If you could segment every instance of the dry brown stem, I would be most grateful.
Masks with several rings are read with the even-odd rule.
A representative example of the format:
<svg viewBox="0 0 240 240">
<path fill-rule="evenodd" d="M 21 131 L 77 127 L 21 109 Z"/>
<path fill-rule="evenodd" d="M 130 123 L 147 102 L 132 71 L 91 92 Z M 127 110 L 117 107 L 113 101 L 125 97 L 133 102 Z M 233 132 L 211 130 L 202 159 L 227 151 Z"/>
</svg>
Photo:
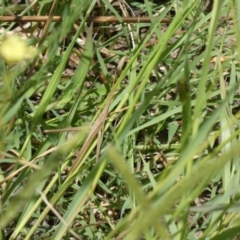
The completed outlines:
<svg viewBox="0 0 240 240">
<path fill-rule="evenodd" d="M 0 16 L 0 22 L 46 22 L 49 18 L 49 16 Z M 99 23 L 107 23 L 105 22 L 111 23 L 115 23 L 120 22 L 118 18 L 114 16 L 98 16 L 94 17 L 89 17 L 87 20 L 87 22 Z M 151 21 L 149 17 L 121 17 L 121 21 L 127 23 L 139 23 L 137 22 L 144 23 L 151 23 Z M 62 17 L 60 16 L 53 16 L 52 21 L 53 22 L 58 22 L 62 20 Z M 171 20 L 167 18 L 164 18 L 160 21 L 163 23 L 169 23 L 172 21 Z"/>
</svg>

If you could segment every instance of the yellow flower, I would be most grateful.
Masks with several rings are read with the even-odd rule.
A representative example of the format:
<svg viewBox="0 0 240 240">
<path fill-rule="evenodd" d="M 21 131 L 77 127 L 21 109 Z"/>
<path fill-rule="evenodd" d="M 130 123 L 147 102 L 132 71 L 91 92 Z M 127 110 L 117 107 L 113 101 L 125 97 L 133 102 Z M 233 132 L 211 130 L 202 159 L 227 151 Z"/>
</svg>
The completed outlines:
<svg viewBox="0 0 240 240">
<path fill-rule="evenodd" d="M 12 35 L 5 38 L 0 45 L 0 54 L 7 64 L 15 64 L 21 61 L 25 60 L 26 56 L 28 53 L 28 48 L 25 41 L 21 40 L 17 35 Z"/>
</svg>

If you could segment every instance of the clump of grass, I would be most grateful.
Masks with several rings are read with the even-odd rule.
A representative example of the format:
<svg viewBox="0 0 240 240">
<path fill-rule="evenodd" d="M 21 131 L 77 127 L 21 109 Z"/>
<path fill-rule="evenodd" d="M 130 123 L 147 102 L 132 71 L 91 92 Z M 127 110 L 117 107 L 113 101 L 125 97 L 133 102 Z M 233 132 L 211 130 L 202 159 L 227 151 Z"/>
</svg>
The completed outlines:
<svg viewBox="0 0 240 240">
<path fill-rule="evenodd" d="M 239 236 L 239 198 L 238 187 L 240 175 L 239 170 L 239 116 L 238 112 L 239 94 L 238 83 L 239 73 L 239 23 L 236 17 L 239 13 L 238 3 L 223 1 L 205 5 L 200 1 L 168 1 L 160 4 L 153 1 L 121 1 L 111 2 L 102 0 L 92 2 L 88 5 L 79 5 L 78 1 L 27 2 L 19 5 L 6 4 L 0 7 L 3 15 L 10 11 L 17 15 L 50 15 L 46 23 L 30 23 L 24 26 L 13 23 L 2 23 L 1 40 L 11 31 L 25 39 L 27 47 L 38 47 L 38 54 L 11 64 L 4 60 L 4 56 L 0 59 L 1 87 L 0 115 L 1 143 L 0 175 L 1 193 L 1 217 L 0 222 L 2 239 L 191 239 L 233 239 Z M 90 16 L 114 15 L 120 23 L 88 23 Z M 125 23 L 121 18 L 136 14 L 136 6 L 140 17 L 149 17 L 149 22 Z M 52 22 L 51 18 L 61 13 L 62 22 Z"/>
</svg>

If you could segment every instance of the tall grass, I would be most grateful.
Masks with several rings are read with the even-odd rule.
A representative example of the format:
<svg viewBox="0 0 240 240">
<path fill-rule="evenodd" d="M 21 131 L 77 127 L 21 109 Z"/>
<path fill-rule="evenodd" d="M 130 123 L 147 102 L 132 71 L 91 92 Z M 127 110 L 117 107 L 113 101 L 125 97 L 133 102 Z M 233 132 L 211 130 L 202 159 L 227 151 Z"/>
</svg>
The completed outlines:
<svg viewBox="0 0 240 240">
<path fill-rule="evenodd" d="M 74 1 L 37 1 L 16 5 L 0 3 L 3 16 L 10 11 L 17 15 L 50 15 L 62 15 L 63 20 L 59 22 L 48 21 L 45 25 L 33 22 L 24 30 L 16 24 L 2 23 L 1 41 L 5 40 L 5 35 L 18 30 L 21 38 L 27 38 L 27 46 L 38 47 L 38 54 L 14 64 L 7 63 L 2 55 L 0 61 L 1 87 L 0 115 L 1 143 L 0 175 L 1 195 L 1 239 L 185 239 L 238 239 L 240 230 L 239 223 L 239 123 L 238 107 L 239 103 L 239 25 L 238 18 L 240 7 L 237 1 L 214 1 L 211 8 L 201 1 L 170 1 L 163 3 L 146 0 L 142 3 L 135 1 L 92 1 L 90 5 Z M 150 23 L 123 23 L 122 17 L 132 13 L 136 5 L 151 19 Z M 120 23 L 88 23 L 88 15 L 115 15 Z M 172 20 L 167 24 L 161 21 L 166 17 Z"/>
</svg>

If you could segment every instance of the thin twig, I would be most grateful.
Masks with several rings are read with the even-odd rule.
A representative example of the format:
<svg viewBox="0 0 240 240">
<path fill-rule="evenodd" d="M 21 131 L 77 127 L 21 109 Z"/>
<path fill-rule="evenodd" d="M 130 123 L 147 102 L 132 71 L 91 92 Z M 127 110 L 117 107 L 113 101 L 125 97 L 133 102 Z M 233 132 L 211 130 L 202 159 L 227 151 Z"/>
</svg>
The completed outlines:
<svg viewBox="0 0 240 240">
<path fill-rule="evenodd" d="M 49 17 L 50 16 L 0 16 L 0 22 L 44 22 L 48 21 Z M 109 23 L 118 23 L 120 22 L 118 18 L 114 16 L 98 16 L 94 17 L 89 17 L 87 20 L 87 22 L 99 23 L 104 23 L 108 22 Z M 148 17 L 121 17 L 121 21 L 127 23 L 151 23 L 151 19 Z M 53 16 L 52 21 L 53 22 L 58 22 L 62 20 L 62 17 L 60 16 Z M 165 18 L 164 18 L 160 21 L 163 23 L 171 23 L 171 19 Z"/>
</svg>

